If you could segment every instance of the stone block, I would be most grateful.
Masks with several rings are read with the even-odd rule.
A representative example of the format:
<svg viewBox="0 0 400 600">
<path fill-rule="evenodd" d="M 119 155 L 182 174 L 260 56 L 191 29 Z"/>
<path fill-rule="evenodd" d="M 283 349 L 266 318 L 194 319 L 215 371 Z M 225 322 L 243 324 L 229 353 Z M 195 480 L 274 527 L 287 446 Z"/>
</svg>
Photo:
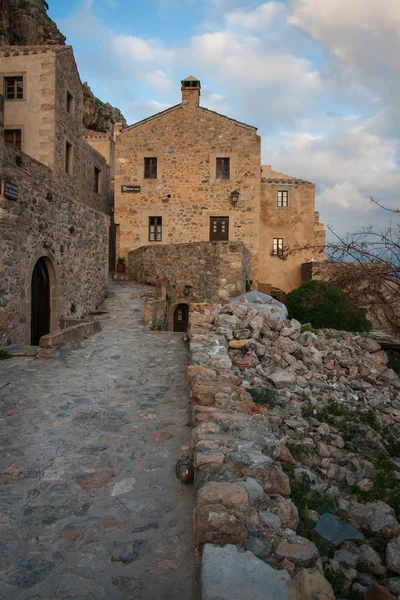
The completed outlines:
<svg viewBox="0 0 400 600">
<path fill-rule="evenodd" d="M 203 550 L 201 583 L 202 589 L 202 600 L 289 600 L 289 589 L 290 575 L 284 570 L 276 570 L 256 557 L 252 552 L 240 552 L 235 546 L 229 545 L 222 547 L 206 544 Z"/>
</svg>

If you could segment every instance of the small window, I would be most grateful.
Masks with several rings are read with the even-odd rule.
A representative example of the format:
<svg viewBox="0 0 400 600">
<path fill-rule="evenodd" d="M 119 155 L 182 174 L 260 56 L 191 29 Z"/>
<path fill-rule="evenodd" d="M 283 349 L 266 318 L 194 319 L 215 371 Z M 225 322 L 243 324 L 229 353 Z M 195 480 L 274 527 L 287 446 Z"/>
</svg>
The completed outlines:
<svg viewBox="0 0 400 600">
<path fill-rule="evenodd" d="M 72 113 L 73 111 L 73 97 L 67 90 L 66 108 L 66 109 L 68 113 Z"/>
<path fill-rule="evenodd" d="M 228 158 L 217 158 L 216 161 L 216 178 L 219 179 L 230 179 L 230 159 Z"/>
<path fill-rule="evenodd" d="M 162 217 L 149 217 L 149 241 L 154 242 L 161 242 L 162 240 Z"/>
<path fill-rule="evenodd" d="M 155 179 L 157 178 L 157 158 L 153 157 L 151 158 L 145 158 L 144 161 L 144 178 Z"/>
<path fill-rule="evenodd" d="M 210 217 L 210 241 L 229 241 L 229 217 Z"/>
<path fill-rule="evenodd" d="M 22 148 L 22 137 L 21 130 L 19 129 L 15 129 L 11 130 L 5 130 L 4 133 L 4 138 L 6 143 L 10 145 L 19 150 L 23 149 Z"/>
<path fill-rule="evenodd" d="M 72 170 L 72 145 L 68 142 L 66 142 L 65 155 L 65 172 L 69 174 L 71 174 Z"/>
<path fill-rule="evenodd" d="M 96 194 L 100 194 L 101 184 L 101 170 L 95 167 L 94 168 L 94 191 Z"/>
<path fill-rule="evenodd" d="M 16 76 L 14 77 L 5 77 L 5 96 L 6 100 L 10 100 L 23 99 L 24 95 L 23 90 L 23 76 Z"/>
<path fill-rule="evenodd" d="M 284 239 L 282 238 L 273 238 L 273 250 L 272 254 L 276 256 L 282 256 L 283 254 L 284 243 Z"/>
<path fill-rule="evenodd" d="M 278 207 L 288 207 L 288 191 L 278 191 L 277 204 Z"/>
</svg>

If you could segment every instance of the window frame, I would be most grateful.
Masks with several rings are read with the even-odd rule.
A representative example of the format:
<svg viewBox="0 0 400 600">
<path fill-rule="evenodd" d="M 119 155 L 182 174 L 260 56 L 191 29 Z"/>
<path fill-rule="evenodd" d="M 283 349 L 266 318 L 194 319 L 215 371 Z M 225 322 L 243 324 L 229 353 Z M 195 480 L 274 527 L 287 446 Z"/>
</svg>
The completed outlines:
<svg viewBox="0 0 400 600">
<path fill-rule="evenodd" d="M 289 207 L 288 200 L 288 191 L 286 190 L 279 190 L 277 193 L 277 207 L 280 208 L 287 208 Z"/>
<path fill-rule="evenodd" d="M 278 257 L 283 256 L 284 248 L 284 238 L 279 237 L 275 238 L 275 236 L 272 240 L 272 255 Z"/>
<path fill-rule="evenodd" d="M 71 175 L 73 171 L 73 145 L 67 140 L 66 139 L 65 146 L 65 166 L 64 164 L 66 174 Z"/>
<path fill-rule="evenodd" d="M 158 162 L 157 157 L 152 156 L 154 157 L 144 157 L 144 179 L 157 179 Z"/>
<path fill-rule="evenodd" d="M 25 99 L 25 80 L 23 75 L 8 75 L 4 77 L 4 97 L 5 101 L 21 101 Z M 9 96 L 9 83 L 13 82 L 13 87 L 12 85 L 13 90 L 11 96 Z M 19 90 L 18 82 L 22 82 L 22 86 L 20 88 L 20 92 L 22 95 L 18 98 Z"/>
<path fill-rule="evenodd" d="M 231 168 L 230 161 L 230 157 L 216 157 L 216 179 L 223 180 L 229 180 L 230 178 L 230 172 Z"/>
<path fill-rule="evenodd" d="M 11 146 L 18 150 L 22 151 L 22 129 L 18 129 L 14 128 L 16 129 L 4 129 L 4 142 Z M 6 139 L 7 138 L 7 134 L 13 134 L 13 141 L 11 142 Z M 18 144 L 19 141 L 19 146 Z"/>
<path fill-rule="evenodd" d="M 229 216 L 210 216 L 210 226 L 209 241 L 229 241 Z M 215 232 L 214 227 L 215 223 L 217 227 Z"/>
<path fill-rule="evenodd" d="M 148 216 L 148 241 L 156 243 L 162 242 L 162 216 Z M 152 238 L 153 235 L 153 240 Z"/>
</svg>

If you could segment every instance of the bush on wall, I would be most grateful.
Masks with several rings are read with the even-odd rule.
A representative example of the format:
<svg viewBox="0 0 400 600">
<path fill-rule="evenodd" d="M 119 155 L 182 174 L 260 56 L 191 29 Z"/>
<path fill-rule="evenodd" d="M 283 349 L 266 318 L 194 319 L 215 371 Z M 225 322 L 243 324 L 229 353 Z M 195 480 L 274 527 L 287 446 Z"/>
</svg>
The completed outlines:
<svg viewBox="0 0 400 600">
<path fill-rule="evenodd" d="M 355 305 L 348 295 L 328 282 L 313 280 L 305 283 L 301 286 L 287 295 L 285 303 L 291 318 L 295 318 L 302 323 L 311 323 L 312 326 L 318 328 L 330 328 L 355 332 L 370 331 L 373 327 L 366 317 L 364 310 Z"/>
</svg>

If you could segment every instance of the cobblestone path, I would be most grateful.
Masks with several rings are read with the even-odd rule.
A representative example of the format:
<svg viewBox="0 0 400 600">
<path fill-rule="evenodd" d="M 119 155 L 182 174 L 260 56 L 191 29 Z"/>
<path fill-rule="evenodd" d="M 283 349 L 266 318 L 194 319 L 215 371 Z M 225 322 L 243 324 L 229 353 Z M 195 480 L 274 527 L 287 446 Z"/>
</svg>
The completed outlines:
<svg viewBox="0 0 400 600">
<path fill-rule="evenodd" d="M 149 333 L 144 331 L 141 314 L 142 300 L 136 297 L 141 289 L 130 284 L 110 283 L 105 307 L 109 314 L 97 317 L 103 320 L 103 331 L 77 345 L 61 348 L 55 358 L 47 360 L 26 357 L 0 361 L 0 599 L 5 600 L 188 600 L 192 598 L 193 576 L 192 514 L 194 503 L 192 486 L 183 486 L 175 476 L 175 462 L 189 445 L 188 408 L 188 387 L 184 379 L 187 351 L 181 335 L 172 333 Z"/>
</svg>

